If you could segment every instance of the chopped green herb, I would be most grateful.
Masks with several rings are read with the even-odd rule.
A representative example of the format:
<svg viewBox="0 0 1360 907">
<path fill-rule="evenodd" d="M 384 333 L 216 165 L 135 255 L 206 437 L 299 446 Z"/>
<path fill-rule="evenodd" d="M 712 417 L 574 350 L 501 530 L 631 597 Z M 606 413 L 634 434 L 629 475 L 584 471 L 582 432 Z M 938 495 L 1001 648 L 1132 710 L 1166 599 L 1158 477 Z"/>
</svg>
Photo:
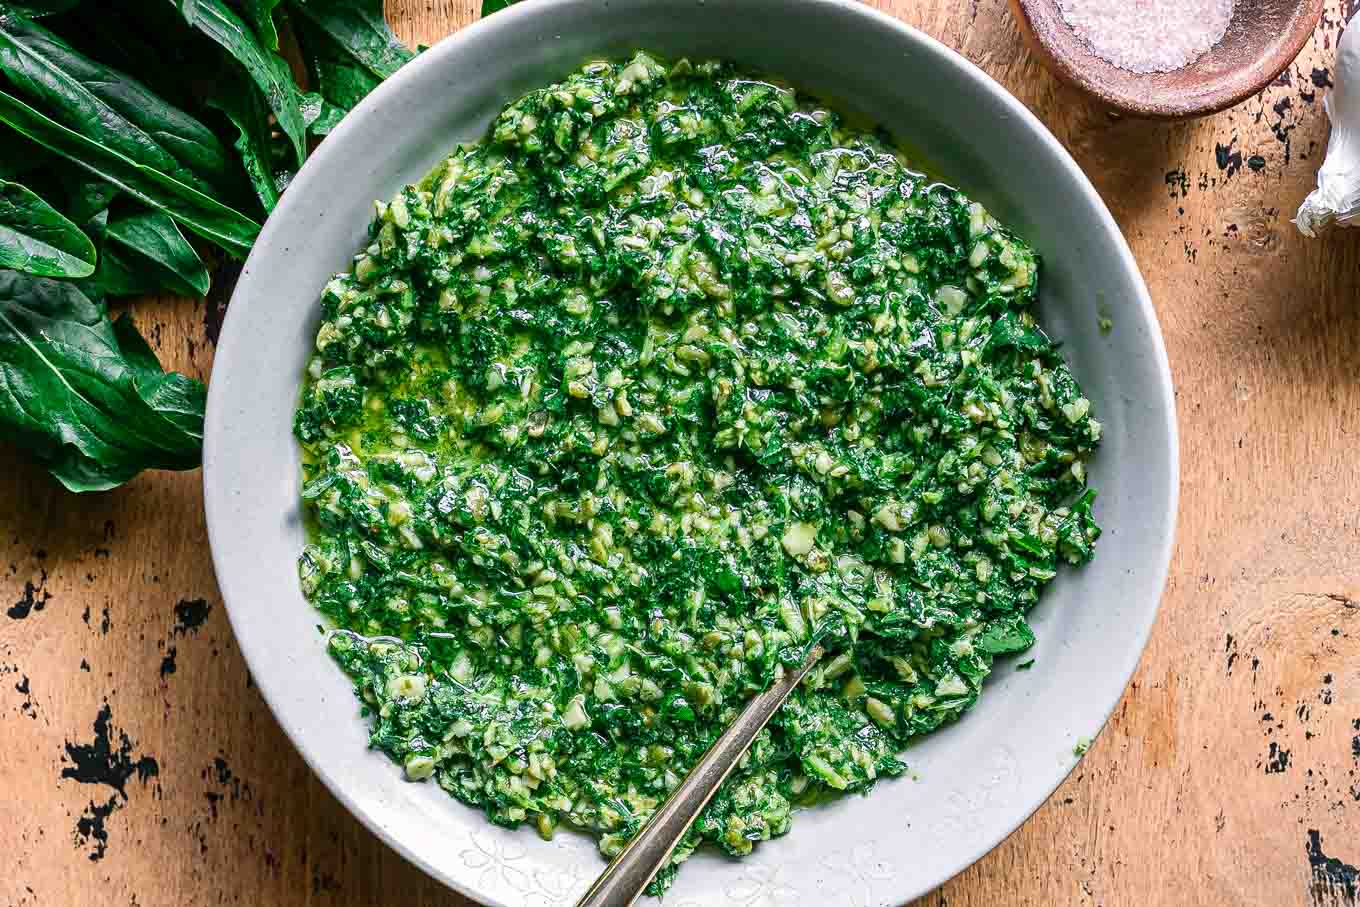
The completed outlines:
<svg viewBox="0 0 1360 907">
<path fill-rule="evenodd" d="M 1097 534 L 1083 467 L 1101 434 L 1088 400 L 1033 316 L 1039 264 L 1033 251 L 962 194 L 911 168 L 896 149 L 779 83 L 717 63 L 664 65 L 643 54 L 626 63 L 599 62 L 508 106 L 483 142 L 458 148 L 426 179 L 379 205 L 368 244 L 329 286 L 294 428 L 304 450 L 304 501 L 313 529 L 299 566 L 303 590 L 337 628 L 328 642 L 372 716 L 372 745 L 504 826 L 532 822 L 545 837 L 561 822 L 595 833 L 605 856 L 616 854 L 750 698 L 820 638 L 829 650 L 682 842 L 677 863 L 704 841 L 737 856 L 788 830 L 795 808 L 903 773 L 902 748 L 971 708 L 997 656 L 1025 651 L 1035 639 L 1024 617 L 1061 564 L 1087 561 Z"/>
</svg>

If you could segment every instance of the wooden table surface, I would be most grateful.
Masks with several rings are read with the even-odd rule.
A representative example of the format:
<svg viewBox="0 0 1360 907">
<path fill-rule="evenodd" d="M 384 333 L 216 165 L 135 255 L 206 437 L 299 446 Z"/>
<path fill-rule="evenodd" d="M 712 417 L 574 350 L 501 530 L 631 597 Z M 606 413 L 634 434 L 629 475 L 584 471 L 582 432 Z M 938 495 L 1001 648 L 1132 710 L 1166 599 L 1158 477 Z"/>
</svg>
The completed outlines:
<svg viewBox="0 0 1360 907">
<path fill-rule="evenodd" d="M 1265 93 L 1211 119 L 1172 124 L 1119 120 L 1055 81 L 1024 48 L 1004 0 L 889 0 L 878 4 L 965 54 L 1019 96 L 1065 143 L 1105 197 L 1139 260 L 1161 319 L 1178 393 L 1183 468 L 1179 539 L 1159 619 L 1137 674 L 1112 719 L 1072 776 L 1017 834 L 920 904 L 1303 905 L 1355 907 L 1360 860 L 1360 561 L 1360 230 L 1304 241 L 1288 220 L 1314 179 L 1328 132 L 1323 107 L 1335 42 L 1350 11 L 1329 0 L 1322 25 L 1299 60 Z M 73 497 L 6 448 L 0 453 L 0 905 L 464 905 L 365 831 L 317 782 L 283 736 L 255 689 L 231 635 L 209 561 L 198 474 L 147 474 L 114 493 Z M 221 304 L 168 299 L 139 301 L 136 315 L 168 365 L 207 379 Z M 403 39 L 430 43 L 478 15 L 472 0 L 388 0 L 388 14 Z"/>
</svg>

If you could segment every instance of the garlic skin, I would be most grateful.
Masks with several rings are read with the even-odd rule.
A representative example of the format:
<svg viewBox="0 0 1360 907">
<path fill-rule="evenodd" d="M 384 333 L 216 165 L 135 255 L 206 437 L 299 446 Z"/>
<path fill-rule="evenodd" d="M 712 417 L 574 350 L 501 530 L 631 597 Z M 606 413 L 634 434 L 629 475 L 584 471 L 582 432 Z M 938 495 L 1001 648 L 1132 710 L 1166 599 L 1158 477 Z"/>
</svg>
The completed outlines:
<svg viewBox="0 0 1360 907">
<path fill-rule="evenodd" d="M 1321 229 L 1333 223 L 1347 227 L 1360 216 L 1360 13 L 1348 25 L 1337 46 L 1337 55 L 1334 71 L 1334 87 L 1324 100 L 1324 107 L 1332 123 L 1324 161 L 1318 173 L 1318 186 L 1303 201 L 1293 221 L 1303 235 L 1315 237 Z"/>
</svg>

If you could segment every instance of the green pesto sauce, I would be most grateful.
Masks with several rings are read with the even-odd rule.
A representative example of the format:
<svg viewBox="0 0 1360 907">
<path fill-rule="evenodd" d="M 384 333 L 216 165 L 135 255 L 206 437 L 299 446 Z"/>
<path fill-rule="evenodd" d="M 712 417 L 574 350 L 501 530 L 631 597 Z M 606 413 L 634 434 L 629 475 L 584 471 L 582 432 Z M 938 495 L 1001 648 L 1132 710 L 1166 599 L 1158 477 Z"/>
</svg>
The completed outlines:
<svg viewBox="0 0 1360 907">
<path fill-rule="evenodd" d="M 1032 316 L 1038 270 L 1035 253 L 968 198 L 912 169 L 883 136 L 859 130 L 781 84 L 717 63 L 663 65 L 642 54 L 626 63 L 599 62 L 506 108 L 483 143 L 459 148 L 425 180 L 379 205 L 370 245 L 324 290 L 322 322 L 296 417 L 312 536 L 299 564 L 304 591 L 337 628 L 328 645 L 365 702 L 375 747 L 504 826 L 532 822 L 546 837 L 562 822 L 596 835 L 606 856 L 617 852 L 754 693 L 821 639 L 829 651 L 695 825 L 676 861 L 706 840 L 737 856 L 788 830 L 793 808 L 903 772 L 903 747 L 972 707 L 997 656 L 1026 650 L 1035 639 L 1024 617 L 1063 561 L 1085 562 L 1097 535 L 1083 467 L 1101 432 L 1074 378 Z"/>
</svg>

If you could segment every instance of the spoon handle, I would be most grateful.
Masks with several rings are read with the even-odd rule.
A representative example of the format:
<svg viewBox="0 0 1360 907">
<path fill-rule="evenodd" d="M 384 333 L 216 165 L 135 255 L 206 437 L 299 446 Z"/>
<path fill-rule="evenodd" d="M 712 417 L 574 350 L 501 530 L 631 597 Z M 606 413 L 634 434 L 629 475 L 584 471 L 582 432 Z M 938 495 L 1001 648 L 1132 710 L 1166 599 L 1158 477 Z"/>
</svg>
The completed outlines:
<svg viewBox="0 0 1360 907">
<path fill-rule="evenodd" d="M 753 698 L 632 840 L 614 859 L 578 903 L 576 907 L 630 907 L 667 861 L 681 838 L 721 785 L 760 732 L 802 679 L 821 657 L 824 649 L 819 645 L 812 648 L 800 667 L 790 671 L 769 688 Z"/>
</svg>

